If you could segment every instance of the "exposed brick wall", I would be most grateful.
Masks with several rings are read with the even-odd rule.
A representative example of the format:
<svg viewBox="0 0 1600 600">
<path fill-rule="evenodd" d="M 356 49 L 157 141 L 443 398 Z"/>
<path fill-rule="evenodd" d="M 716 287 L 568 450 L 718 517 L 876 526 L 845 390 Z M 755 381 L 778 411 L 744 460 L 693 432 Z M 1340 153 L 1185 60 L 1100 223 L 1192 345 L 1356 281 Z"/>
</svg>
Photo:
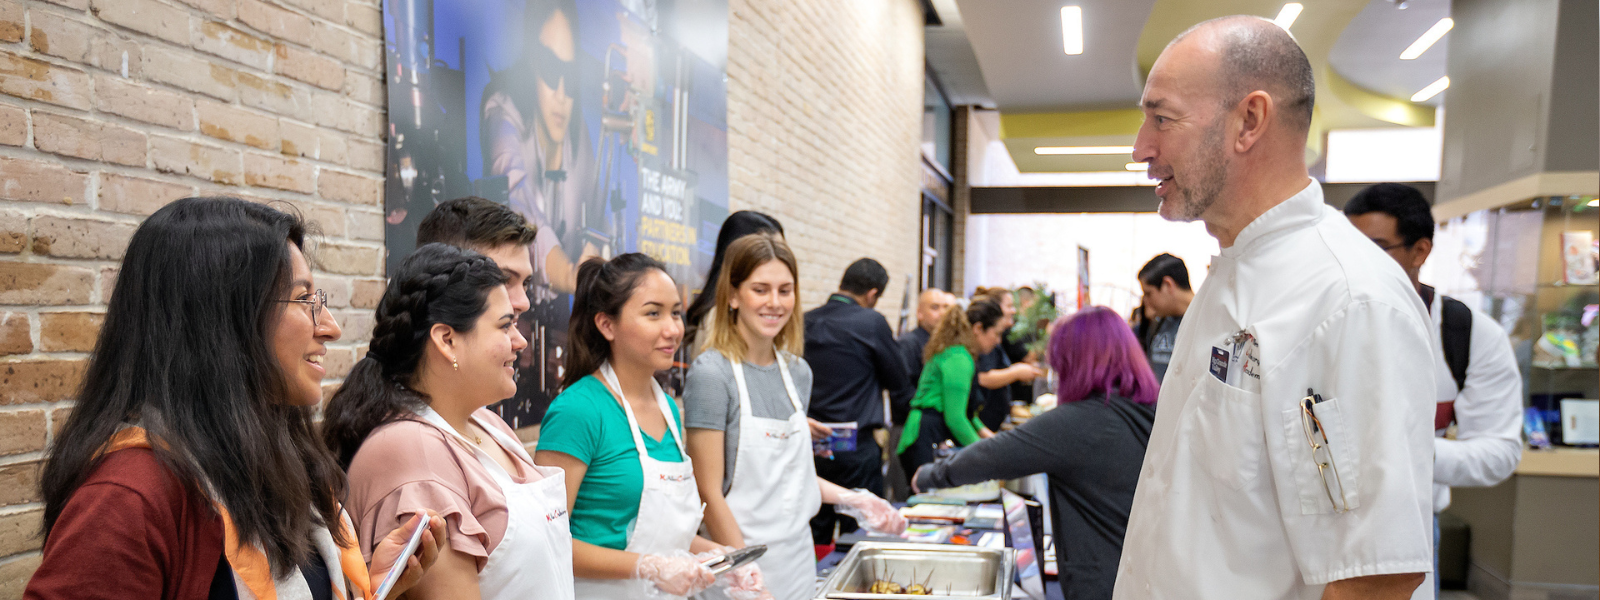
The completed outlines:
<svg viewBox="0 0 1600 600">
<path fill-rule="evenodd" d="M 816 307 L 836 288 L 845 267 L 860 257 L 875 257 L 891 273 L 891 282 L 878 308 L 895 323 L 907 274 L 915 276 L 919 265 L 920 203 L 919 151 L 924 78 L 922 13 L 915 0 L 730 0 L 728 91 L 730 209 L 755 209 L 778 217 L 801 264 L 802 309 Z"/>
<path fill-rule="evenodd" d="M 317 276 L 346 332 L 326 361 L 331 376 L 342 377 L 370 331 L 372 309 L 381 291 L 382 223 L 380 207 L 384 123 L 379 0 L 0 0 L 0 599 L 17 598 L 38 560 L 40 507 L 35 486 L 42 452 L 66 415 L 97 332 L 126 245 L 139 220 L 173 199 L 191 195 L 234 195 L 257 201 L 286 201 L 301 210 L 324 234 L 313 257 L 320 263 Z"/>
</svg>

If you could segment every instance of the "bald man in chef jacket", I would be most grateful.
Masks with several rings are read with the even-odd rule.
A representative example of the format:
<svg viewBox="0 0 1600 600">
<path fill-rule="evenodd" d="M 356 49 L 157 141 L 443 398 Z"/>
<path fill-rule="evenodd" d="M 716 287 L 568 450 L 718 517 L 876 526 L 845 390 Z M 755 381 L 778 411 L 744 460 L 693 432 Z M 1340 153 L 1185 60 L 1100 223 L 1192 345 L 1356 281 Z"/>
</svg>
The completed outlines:
<svg viewBox="0 0 1600 600">
<path fill-rule="evenodd" d="M 1320 185 L 1308 175 L 1303 157 L 1314 104 L 1312 67 L 1290 34 L 1263 18 L 1239 16 L 1204 22 L 1174 39 L 1152 67 L 1141 102 L 1145 117 L 1132 154 L 1159 182 L 1160 214 L 1171 221 L 1202 221 L 1221 248 L 1178 333 L 1135 496 L 1114 592 L 1115 598 L 1403 599 L 1432 597 L 1432 493 L 1434 385 L 1433 355 L 1426 309 L 1400 267 L 1323 201 Z"/>
</svg>

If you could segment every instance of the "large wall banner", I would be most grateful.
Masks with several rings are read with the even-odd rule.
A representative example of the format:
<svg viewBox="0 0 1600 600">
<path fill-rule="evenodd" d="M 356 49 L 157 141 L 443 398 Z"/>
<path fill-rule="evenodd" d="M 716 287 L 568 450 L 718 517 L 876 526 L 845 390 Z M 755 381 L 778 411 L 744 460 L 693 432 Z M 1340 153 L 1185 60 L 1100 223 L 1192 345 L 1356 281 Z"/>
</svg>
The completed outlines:
<svg viewBox="0 0 1600 600">
<path fill-rule="evenodd" d="M 417 223 L 440 202 L 472 194 L 511 206 L 539 228 L 531 251 L 534 276 L 528 292 L 533 305 L 520 324 L 531 345 L 519 361 L 518 394 L 494 407 L 514 428 L 538 423 L 558 389 L 576 267 L 584 258 L 640 251 L 663 260 L 686 294 L 701 287 L 719 226 L 728 213 L 726 97 L 727 0 L 384 0 L 389 127 L 385 208 L 389 272 L 415 247 Z"/>
</svg>

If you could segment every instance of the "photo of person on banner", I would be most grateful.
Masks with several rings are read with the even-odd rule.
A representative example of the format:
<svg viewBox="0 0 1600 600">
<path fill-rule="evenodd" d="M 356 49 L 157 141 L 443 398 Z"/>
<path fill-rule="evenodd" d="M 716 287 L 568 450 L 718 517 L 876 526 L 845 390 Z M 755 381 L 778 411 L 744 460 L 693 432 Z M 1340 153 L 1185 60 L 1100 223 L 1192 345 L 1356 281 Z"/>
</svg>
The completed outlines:
<svg viewBox="0 0 1600 600">
<path fill-rule="evenodd" d="M 538 424 L 560 388 L 577 265 L 587 258 L 641 252 L 661 260 L 687 297 L 699 287 L 711 257 L 710 241 L 727 214 L 726 81 L 726 0 L 680 0 L 665 3 L 632 0 L 393 0 L 384 4 L 389 43 L 390 167 L 385 200 L 390 270 L 414 248 L 416 222 L 446 200 L 475 196 L 517 212 L 537 231 L 527 250 L 531 270 L 525 290 L 530 306 L 518 316 L 518 327 L 530 345 L 518 355 L 516 395 L 490 408 L 516 429 Z M 665 389 L 680 391 L 684 364 L 663 373 Z"/>
</svg>

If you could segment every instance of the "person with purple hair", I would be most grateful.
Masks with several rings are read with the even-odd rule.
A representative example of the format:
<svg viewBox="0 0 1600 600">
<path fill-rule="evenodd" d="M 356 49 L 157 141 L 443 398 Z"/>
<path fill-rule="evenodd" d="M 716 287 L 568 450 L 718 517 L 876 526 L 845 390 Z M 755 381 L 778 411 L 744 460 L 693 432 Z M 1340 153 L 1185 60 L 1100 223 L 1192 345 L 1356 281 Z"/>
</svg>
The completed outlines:
<svg viewBox="0 0 1600 600">
<path fill-rule="evenodd" d="M 969 484 L 992 479 L 1015 479 L 1042 472 L 1047 475 L 1062 595 L 1073 600 L 1111 598 L 1135 489 L 1154 418 L 1158 385 L 1136 337 L 1115 311 L 1096 305 L 1066 318 L 1054 328 L 1048 349 L 1048 361 L 1059 376 L 1057 407 L 1015 428 L 969 446 L 951 458 L 921 467 L 911 479 L 916 492 Z"/>
</svg>

